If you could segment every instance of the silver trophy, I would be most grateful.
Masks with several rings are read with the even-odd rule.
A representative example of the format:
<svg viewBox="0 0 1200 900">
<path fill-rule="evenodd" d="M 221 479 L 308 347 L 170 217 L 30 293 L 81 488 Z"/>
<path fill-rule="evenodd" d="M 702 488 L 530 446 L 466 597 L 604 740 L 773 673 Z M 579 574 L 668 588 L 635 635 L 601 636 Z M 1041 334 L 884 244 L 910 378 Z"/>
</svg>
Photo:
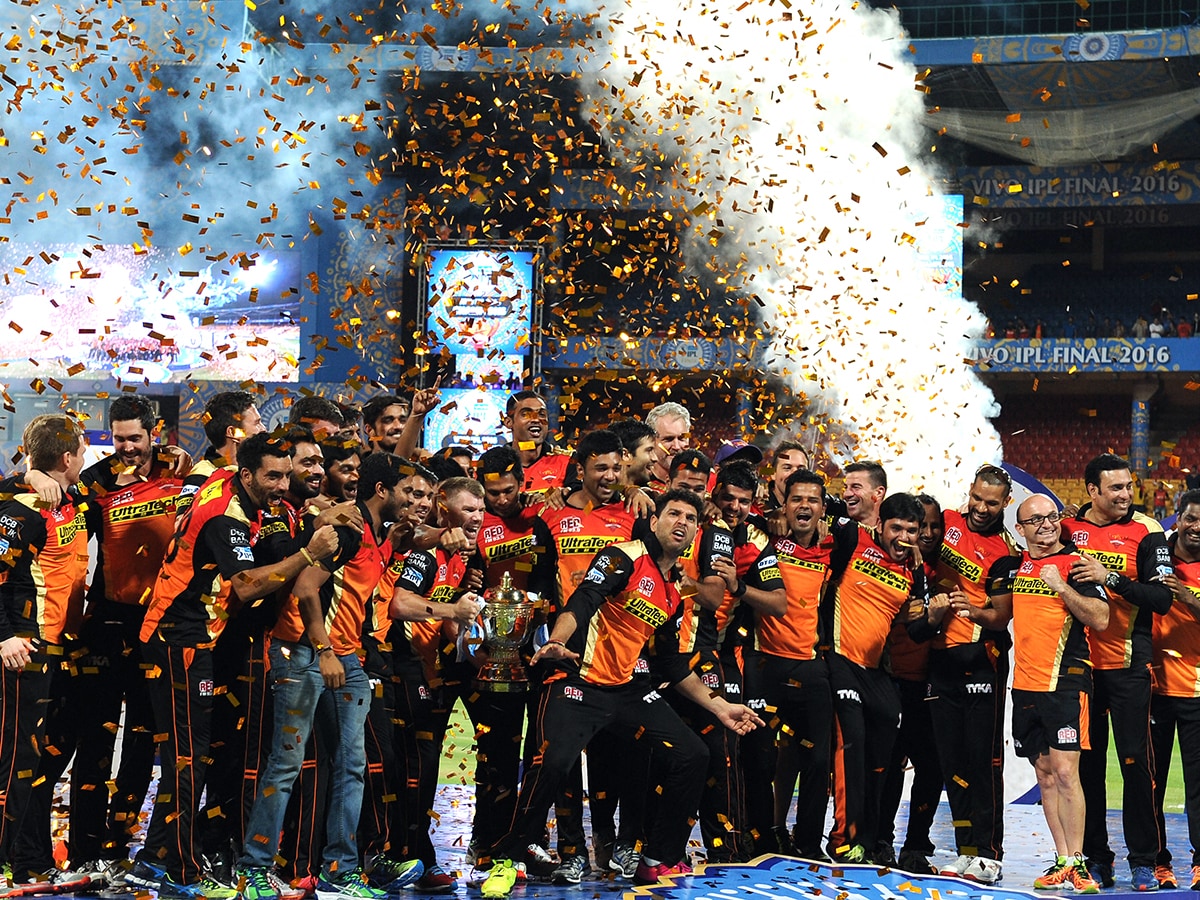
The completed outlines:
<svg viewBox="0 0 1200 900">
<path fill-rule="evenodd" d="M 481 690 L 496 692 L 522 692 L 527 690 L 529 682 L 524 663 L 520 655 L 520 649 L 527 641 L 537 604 L 528 593 L 513 586 L 511 572 L 504 572 L 499 587 L 487 589 L 484 594 L 485 605 L 479 614 L 484 633 L 483 643 L 489 653 L 489 660 L 479 671 L 476 681 Z"/>
</svg>

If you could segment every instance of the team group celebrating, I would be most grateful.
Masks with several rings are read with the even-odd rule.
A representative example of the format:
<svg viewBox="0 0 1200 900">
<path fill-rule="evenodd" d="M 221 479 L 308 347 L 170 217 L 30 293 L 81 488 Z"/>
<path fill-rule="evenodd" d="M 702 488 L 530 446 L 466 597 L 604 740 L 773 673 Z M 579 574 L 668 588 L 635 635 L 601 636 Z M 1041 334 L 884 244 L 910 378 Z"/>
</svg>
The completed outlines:
<svg viewBox="0 0 1200 900">
<path fill-rule="evenodd" d="M 769 852 L 999 882 L 1003 866 L 1005 708 L 1011 666 L 1012 742 L 1034 767 L 1056 856 L 1034 888 L 1092 893 L 1114 884 L 1115 855 L 1106 826 L 1109 727 L 1121 765 L 1124 837 L 1134 890 L 1177 886 L 1162 817 L 1165 777 L 1178 730 L 1192 847 L 1200 849 L 1200 490 L 1183 494 L 1173 536 L 1133 508 L 1129 463 L 1105 453 L 1083 471 L 1090 502 L 1068 515 L 1043 494 L 1019 503 L 1016 542 L 1003 523 L 1013 484 L 1003 467 L 979 467 L 964 499 L 888 491 L 885 467 L 873 461 L 846 465 L 842 498 L 831 497 L 801 442 L 724 442 L 713 460 L 689 446 L 691 415 L 676 402 L 584 434 L 569 453 L 553 444 L 545 398 L 525 389 L 510 396 L 503 424 L 512 441 L 483 451 L 453 446 L 427 457 L 416 448 L 427 417 L 439 414 L 437 389 L 371 398 L 360 410 L 313 395 L 294 399 L 286 425 L 267 432 L 250 392 L 218 393 L 202 417 L 211 446 L 200 461 L 154 441 L 159 425 L 149 401 L 125 394 L 109 406 L 112 454 L 84 469 L 85 433 L 71 415 L 38 415 L 23 432 L 27 471 L 0 484 L 0 658 L 4 666 L 0 753 L 0 857 L 7 870 L 0 898 L 64 891 L 152 891 L 169 900 L 383 900 L 402 891 L 453 892 L 457 879 L 440 865 L 431 836 L 440 765 L 458 701 L 475 729 L 474 816 L 466 855 L 484 897 L 507 897 L 525 879 L 578 885 L 593 868 L 645 885 L 688 870 L 688 840 L 697 821 L 708 862 L 736 862 Z M 534 635 L 523 649 L 529 689 L 482 684 L 487 599 L 508 585 L 538 597 Z M 934 868 L 930 828 L 944 788 L 955 828 L 954 861 Z M 68 862 L 56 863 L 51 821 L 56 786 L 70 765 Z M 906 834 L 894 834 L 907 766 L 913 770 Z M 140 818 L 157 756 L 161 772 L 143 844 Z M 1200 890 L 1200 853 L 1194 852 L 1188 885 Z"/>
</svg>

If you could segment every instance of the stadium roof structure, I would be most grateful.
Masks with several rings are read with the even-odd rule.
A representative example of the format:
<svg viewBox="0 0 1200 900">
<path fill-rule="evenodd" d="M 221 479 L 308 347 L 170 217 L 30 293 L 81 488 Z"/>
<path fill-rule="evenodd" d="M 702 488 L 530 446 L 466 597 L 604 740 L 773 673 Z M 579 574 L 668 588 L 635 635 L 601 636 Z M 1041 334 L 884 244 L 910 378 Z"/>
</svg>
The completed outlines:
<svg viewBox="0 0 1200 900">
<path fill-rule="evenodd" d="M 1030 165 L 1051 166 L 1101 162 L 1194 159 L 1200 150 L 1200 26 L 1186 26 L 1143 31 L 916 39 L 910 46 L 926 89 L 927 126 L 962 142 Z"/>
</svg>

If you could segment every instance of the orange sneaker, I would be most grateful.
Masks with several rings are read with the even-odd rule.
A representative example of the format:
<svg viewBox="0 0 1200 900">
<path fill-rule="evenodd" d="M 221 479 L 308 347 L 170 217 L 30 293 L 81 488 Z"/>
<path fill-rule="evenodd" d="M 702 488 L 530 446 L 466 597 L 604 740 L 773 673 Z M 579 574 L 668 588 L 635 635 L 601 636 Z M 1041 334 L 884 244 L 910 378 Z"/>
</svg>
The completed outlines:
<svg viewBox="0 0 1200 900">
<path fill-rule="evenodd" d="M 1033 884 L 1034 890 L 1057 890 L 1062 888 L 1069 878 L 1068 871 L 1069 867 L 1066 857 L 1058 856 L 1056 860 L 1043 874 L 1034 880 Z"/>
<path fill-rule="evenodd" d="M 1190 889 L 1194 891 L 1200 891 L 1200 866 L 1195 865 L 1191 867 L 1191 884 Z"/>
<path fill-rule="evenodd" d="M 1068 860 L 1068 875 L 1067 882 L 1064 886 L 1069 888 L 1080 894 L 1091 894 L 1100 892 L 1100 886 L 1092 877 L 1088 871 L 1086 864 L 1082 856 L 1077 854 L 1072 860 Z"/>
<path fill-rule="evenodd" d="M 1155 877 L 1160 889 L 1177 889 L 1178 885 L 1172 866 L 1168 864 L 1156 866 L 1154 872 Z"/>
</svg>

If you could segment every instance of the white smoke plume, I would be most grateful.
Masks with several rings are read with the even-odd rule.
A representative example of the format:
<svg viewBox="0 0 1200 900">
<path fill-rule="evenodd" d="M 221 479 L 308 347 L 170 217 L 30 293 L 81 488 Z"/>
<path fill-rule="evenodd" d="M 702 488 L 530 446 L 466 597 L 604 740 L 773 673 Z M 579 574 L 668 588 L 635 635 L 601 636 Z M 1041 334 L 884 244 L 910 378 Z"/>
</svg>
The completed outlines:
<svg viewBox="0 0 1200 900">
<path fill-rule="evenodd" d="M 810 404 L 803 430 L 823 441 L 838 461 L 880 459 L 893 490 L 925 489 L 949 504 L 959 502 L 977 465 L 1000 460 L 1000 439 L 988 419 L 999 412 L 993 397 L 964 360 L 970 340 L 981 335 L 986 323 L 979 310 L 932 284 L 918 253 L 940 241 L 934 175 L 919 159 L 923 103 L 896 14 L 836 0 L 792 4 L 778 0 L 688 0 L 668 5 L 648 0 L 628 0 L 607 10 L 592 72 L 583 74 L 597 125 L 630 166 L 664 166 L 671 171 L 673 199 L 688 212 L 691 263 L 711 269 L 761 300 L 774 333 L 771 363 Z"/>
</svg>

